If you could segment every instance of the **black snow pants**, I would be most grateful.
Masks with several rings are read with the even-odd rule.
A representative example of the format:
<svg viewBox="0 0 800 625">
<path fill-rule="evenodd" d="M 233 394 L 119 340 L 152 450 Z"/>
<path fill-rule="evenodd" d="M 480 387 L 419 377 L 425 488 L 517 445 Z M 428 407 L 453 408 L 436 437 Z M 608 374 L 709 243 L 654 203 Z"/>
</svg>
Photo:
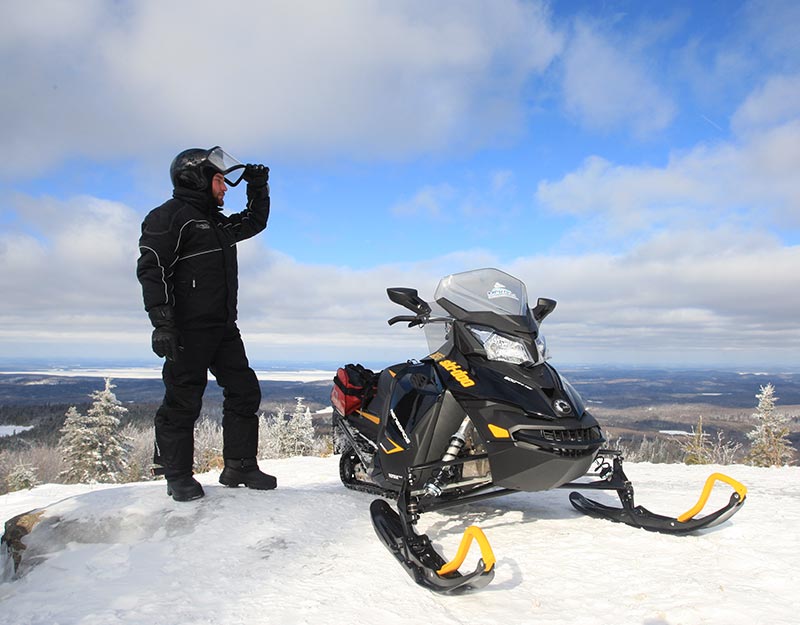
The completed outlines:
<svg viewBox="0 0 800 625">
<path fill-rule="evenodd" d="M 175 477 L 191 473 L 194 453 L 194 425 L 200 414 L 203 394 L 207 384 L 207 373 L 209 369 L 223 389 L 223 455 L 224 459 L 256 458 L 258 445 L 258 422 L 257 413 L 261 398 L 260 387 L 254 371 L 250 368 L 238 327 L 228 327 L 181 331 L 181 351 L 176 361 L 165 361 L 162 372 L 165 389 L 164 399 L 155 416 L 155 444 L 154 463 L 160 466 L 166 477 Z"/>
</svg>

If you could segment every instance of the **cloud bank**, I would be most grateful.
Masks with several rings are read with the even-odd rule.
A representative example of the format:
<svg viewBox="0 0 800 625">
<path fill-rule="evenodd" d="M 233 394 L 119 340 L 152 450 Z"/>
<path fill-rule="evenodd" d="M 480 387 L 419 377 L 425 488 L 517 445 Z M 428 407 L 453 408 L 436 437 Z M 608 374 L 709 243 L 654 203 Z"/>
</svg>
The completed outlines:
<svg viewBox="0 0 800 625">
<path fill-rule="evenodd" d="M 561 48 L 561 35 L 552 28 L 544 4 L 508 1 L 498 5 L 450 0 L 434 3 L 345 0 L 334 3 L 236 1 L 223 6 L 209 0 L 162 2 L 153 0 L 113 3 L 86 0 L 77 7 L 56 1 L 17 5 L 0 26 L 0 56 L 15 60 L 6 66 L 6 83 L 14 86 L 0 104 L 0 151 L 16 154 L 12 174 L 81 154 L 93 158 L 132 156 L 143 158 L 155 150 L 171 152 L 182 143 L 223 141 L 246 151 L 264 148 L 289 155 L 359 154 L 359 158 L 402 158 L 430 150 L 447 150 L 491 144 L 517 130 L 525 116 L 522 94 L 531 76 L 544 71 Z"/>
<path fill-rule="evenodd" d="M 398 310 L 384 295 L 387 286 L 412 286 L 429 298 L 440 276 L 481 266 L 497 266 L 527 281 L 531 297 L 555 297 L 560 305 L 546 323 L 553 351 L 560 360 L 666 363 L 799 363 L 800 265 L 800 60 L 794 40 L 796 3 L 745 3 L 730 36 L 714 48 L 701 41 L 683 41 L 669 58 L 659 57 L 646 37 L 652 24 L 602 22 L 583 15 L 567 16 L 540 2 L 293 2 L 119 2 L 42 2 L 15 5 L 0 26 L 0 47 L 7 87 L 0 105 L 0 150 L 9 155 L 0 180 L 41 179 L 67 162 L 160 164 L 172 157 L 175 145 L 224 143 L 255 153 L 281 153 L 300 162 L 340 155 L 376 164 L 419 158 L 466 156 L 521 141 L 546 141 L 548 128 L 537 126 L 543 109 L 593 137 L 658 142 L 686 113 L 685 94 L 692 91 L 702 105 L 714 101 L 717 90 L 732 100 L 712 122 L 722 136 L 682 143 L 660 159 L 630 160 L 593 145 L 571 164 L 546 175 L 500 159 L 480 171 L 491 184 L 475 193 L 442 176 L 385 200 L 385 212 L 422 228 L 433 222 L 462 219 L 485 229 L 489 241 L 501 211 L 531 211 L 561 218 L 568 224 L 552 252 L 510 254 L 479 247 L 445 255 L 428 251 L 405 262 L 354 268 L 341 264 L 305 264 L 257 239 L 240 245 L 241 321 L 251 358 L 390 361 L 425 354 L 420 332 L 385 324 Z M 141 213 L 132 204 L 93 193 L 64 196 L 14 187 L 8 182 L 0 209 L 0 357 L 128 354 L 149 358 L 149 331 L 134 273 Z M 535 178 L 533 198 L 518 196 L 527 178 Z M 686 82 L 659 70 L 673 65 Z"/>
</svg>

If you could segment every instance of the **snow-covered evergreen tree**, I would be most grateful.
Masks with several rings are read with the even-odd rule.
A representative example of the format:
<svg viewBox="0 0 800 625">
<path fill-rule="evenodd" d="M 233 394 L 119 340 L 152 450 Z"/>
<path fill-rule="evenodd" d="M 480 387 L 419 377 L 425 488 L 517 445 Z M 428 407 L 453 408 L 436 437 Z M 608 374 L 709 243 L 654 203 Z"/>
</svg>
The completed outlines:
<svg viewBox="0 0 800 625">
<path fill-rule="evenodd" d="M 258 453 L 260 458 L 281 458 L 286 456 L 285 450 L 287 446 L 285 441 L 287 432 L 286 421 L 286 415 L 283 406 L 279 406 L 276 414 L 267 415 L 263 413 L 259 416 L 259 446 Z"/>
<path fill-rule="evenodd" d="M 773 384 L 769 383 L 760 387 L 761 392 L 755 396 L 759 399 L 756 413 L 752 415 L 757 421 L 757 425 L 747 436 L 752 442 L 751 448 L 746 458 L 749 464 L 766 467 L 773 466 L 782 466 L 791 460 L 794 450 L 788 438 L 789 430 L 787 417 L 775 411 L 775 405 L 778 399 L 774 394 L 775 390 Z"/>
<path fill-rule="evenodd" d="M 223 456 L 223 434 L 221 425 L 205 415 L 196 423 L 194 437 L 194 455 L 193 468 L 196 473 L 202 473 L 216 469 L 222 469 L 224 465 Z"/>
<path fill-rule="evenodd" d="M 313 455 L 316 450 L 316 444 L 311 414 L 309 408 L 303 404 L 303 398 L 299 396 L 293 413 L 287 418 L 286 411 L 282 406 L 278 408 L 276 415 L 266 416 L 262 414 L 259 419 L 259 455 L 263 458 L 279 458 L 302 455 Z"/>
<path fill-rule="evenodd" d="M 288 423 L 290 446 L 291 444 L 290 455 L 294 456 L 307 455 L 312 455 L 315 447 L 315 439 L 312 418 L 309 407 L 303 404 L 303 397 L 297 397 L 295 409 Z"/>
<path fill-rule="evenodd" d="M 6 479 L 9 492 L 33 488 L 41 483 L 36 474 L 37 469 L 29 464 L 22 463 L 15 466 L 8 475 Z"/>
<path fill-rule="evenodd" d="M 122 406 L 111 389 L 115 388 L 110 379 L 105 379 L 105 389 L 91 393 L 93 402 L 86 415 L 80 414 L 74 406 L 68 410 L 58 446 L 68 467 L 60 476 L 67 481 L 84 483 L 99 482 L 113 483 L 123 481 L 127 462 L 127 448 L 120 429 L 120 417 L 128 411 Z"/>
</svg>

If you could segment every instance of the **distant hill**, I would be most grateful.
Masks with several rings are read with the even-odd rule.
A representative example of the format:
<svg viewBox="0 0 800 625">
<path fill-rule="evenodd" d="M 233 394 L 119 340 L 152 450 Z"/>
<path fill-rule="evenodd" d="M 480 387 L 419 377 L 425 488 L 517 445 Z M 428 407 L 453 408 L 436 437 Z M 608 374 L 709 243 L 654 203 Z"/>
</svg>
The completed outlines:
<svg viewBox="0 0 800 625">
<path fill-rule="evenodd" d="M 779 410 L 790 415 L 800 415 L 800 373 L 778 372 L 769 373 L 716 370 L 691 370 L 558 366 L 559 371 L 566 376 L 581 393 L 589 408 L 600 420 L 610 435 L 627 437 L 674 428 L 689 431 L 701 414 L 710 434 L 720 428 L 742 443 L 753 424 L 749 418 L 757 404 L 756 396 L 761 386 L 771 382 L 776 388 Z M 34 425 L 34 429 L 17 436 L 30 440 L 50 440 L 56 436 L 68 406 L 86 407 L 91 403 L 90 394 L 103 387 L 102 377 L 7 373 L 0 372 L 0 425 Z M 296 397 L 302 397 L 313 412 L 327 407 L 332 383 L 330 378 L 312 382 L 261 381 L 263 412 L 273 412 L 280 406 L 293 407 Z M 122 378 L 113 380 L 117 397 L 129 410 L 129 421 L 149 424 L 163 396 L 163 386 L 160 379 L 137 379 Z M 203 413 L 213 418 L 221 417 L 222 392 L 211 375 L 204 400 Z M 795 447 L 800 447 L 800 423 L 795 419 L 792 438 Z M 11 443 L 0 438 L 0 447 Z"/>
<path fill-rule="evenodd" d="M 78 376 L 65 376 L 41 374 L 10 374 L 0 373 L 0 406 L 13 406 L 86 403 L 91 393 L 104 387 L 102 377 Z M 315 382 L 260 381 L 263 398 L 269 401 L 286 401 L 298 396 L 303 396 L 311 401 L 328 403 L 331 381 L 324 380 Z M 123 403 L 159 403 L 165 390 L 160 379 L 113 379 L 115 396 Z M 221 403 L 223 398 L 221 389 L 215 382 L 213 376 L 210 376 L 205 396 L 211 403 Z"/>
</svg>

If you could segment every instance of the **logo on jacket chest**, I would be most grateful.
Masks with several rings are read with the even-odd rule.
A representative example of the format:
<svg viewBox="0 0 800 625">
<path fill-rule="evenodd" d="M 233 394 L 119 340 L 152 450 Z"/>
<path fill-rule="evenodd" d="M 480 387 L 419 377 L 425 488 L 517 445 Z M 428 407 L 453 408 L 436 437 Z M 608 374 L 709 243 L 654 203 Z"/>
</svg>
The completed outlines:
<svg viewBox="0 0 800 625">
<path fill-rule="evenodd" d="M 202 230 L 210 230 L 211 226 L 209 222 L 205 221 L 199 221 L 195 222 L 195 229 Z"/>
</svg>

